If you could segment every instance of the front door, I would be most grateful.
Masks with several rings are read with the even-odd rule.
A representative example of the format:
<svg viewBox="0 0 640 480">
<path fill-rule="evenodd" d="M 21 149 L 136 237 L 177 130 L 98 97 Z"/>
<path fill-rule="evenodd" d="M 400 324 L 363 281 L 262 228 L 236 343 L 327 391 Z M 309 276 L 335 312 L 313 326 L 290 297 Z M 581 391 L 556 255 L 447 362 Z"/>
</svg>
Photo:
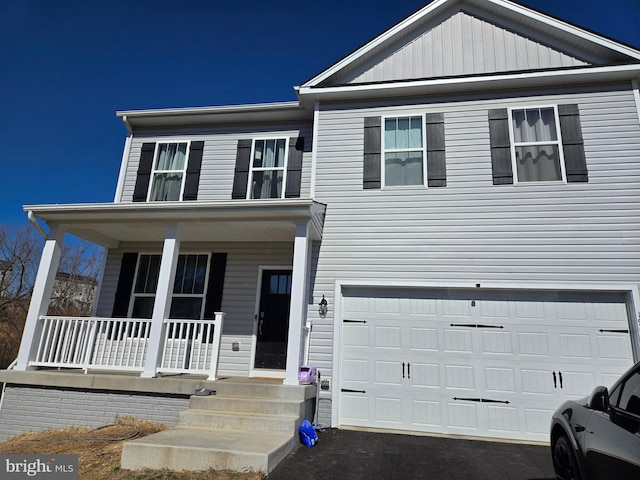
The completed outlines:
<svg viewBox="0 0 640 480">
<path fill-rule="evenodd" d="M 260 307 L 257 316 L 256 346 L 254 368 L 259 369 L 269 369 L 282 370 L 286 369 L 286 356 L 290 307 L 292 270 L 263 270 L 260 298 Z"/>
</svg>

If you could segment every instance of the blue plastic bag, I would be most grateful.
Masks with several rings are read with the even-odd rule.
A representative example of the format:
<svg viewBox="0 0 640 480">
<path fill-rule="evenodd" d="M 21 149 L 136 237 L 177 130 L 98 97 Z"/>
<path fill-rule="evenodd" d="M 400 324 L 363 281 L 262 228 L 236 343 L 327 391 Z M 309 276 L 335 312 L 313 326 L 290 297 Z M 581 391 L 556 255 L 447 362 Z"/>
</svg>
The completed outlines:
<svg viewBox="0 0 640 480">
<path fill-rule="evenodd" d="M 309 420 L 305 418 L 299 428 L 299 434 L 301 443 L 308 447 L 312 447 L 317 443 L 318 439 L 318 435 L 315 429 Z"/>
</svg>

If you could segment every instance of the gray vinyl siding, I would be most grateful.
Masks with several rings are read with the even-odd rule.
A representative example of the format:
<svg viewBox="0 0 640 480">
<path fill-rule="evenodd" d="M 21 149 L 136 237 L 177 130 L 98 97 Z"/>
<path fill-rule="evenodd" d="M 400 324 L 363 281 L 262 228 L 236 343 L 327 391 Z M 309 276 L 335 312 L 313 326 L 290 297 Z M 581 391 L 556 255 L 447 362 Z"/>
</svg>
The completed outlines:
<svg viewBox="0 0 640 480">
<path fill-rule="evenodd" d="M 305 152 L 303 156 L 303 162 L 301 186 L 301 198 L 310 198 L 312 125 L 299 126 L 285 125 L 278 125 L 270 127 L 250 127 L 234 129 L 212 129 L 200 133 L 191 131 L 183 133 L 179 130 L 172 132 L 165 131 L 157 135 L 147 133 L 136 136 L 132 139 L 130 152 L 126 168 L 121 199 L 122 202 L 131 202 L 135 185 L 140 157 L 142 143 L 150 142 L 204 141 L 204 147 L 200 175 L 198 195 L 198 201 L 202 202 L 223 201 L 230 201 L 233 184 L 237 146 L 238 140 L 243 139 L 274 137 L 291 138 L 301 136 L 305 136 Z"/>
<path fill-rule="evenodd" d="M 120 267 L 122 259 L 122 252 L 115 251 L 111 250 L 106 253 L 107 257 L 96 309 L 96 316 L 110 318 L 113 312 L 113 305 L 119 277 Z"/>
<path fill-rule="evenodd" d="M 630 84 L 578 89 L 577 93 L 553 92 L 542 94 L 516 93 L 496 99 L 438 99 L 406 101 L 406 105 L 383 107 L 363 104 L 324 106 L 319 115 L 315 200 L 328 204 L 313 293 L 315 302 L 325 294 L 330 306 L 328 315 L 322 320 L 315 305 L 308 310 L 314 323 L 310 359 L 327 377 L 332 375 L 335 287 L 337 280 L 430 283 L 438 286 L 492 283 L 539 286 L 551 284 L 636 284 L 640 277 L 640 124 Z M 589 177 L 589 183 L 530 185 L 493 185 L 487 109 L 551 104 L 578 103 L 580 111 Z M 443 188 L 400 188 L 372 190 L 362 189 L 364 117 L 382 115 L 401 115 L 414 112 L 444 112 L 445 124 L 447 186 Z"/>
<path fill-rule="evenodd" d="M 440 23 L 426 25 L 397 44 L 387 48 L 379 58 L 371 60 L 359 68 L 334 81 L 334 83 L 354 83 L 375 82 L 460 75 L 465 75 L 579 66 L 587 64 L 584 60 L 572 56 L 536 39 L 525 36 L 511 29 L 463 11 L 458 11 Z"/>
<path fill-rule="evenodd" d="M 219 372 L 220 376 L 248 376 L 249 374 L 258 281 L 259 267 L 292 267 L 293 242 L 264 243 L 219 243 L 205 244 L 183 243 L 180 251 L 189 252 L 224 252 L 228 253 L 225 275 L 222 303 L 222 310 L 225 314 L 220 357 Z M 105 275 L 105 280 L 100 300 L 100 314 L 110 318 L 115 296 L 122 252 L 113 250 L 109 252 Z M 161 245 L 127 245 L 126 251 L 161 252 Z M 232 344 L 237 341 L 240 345 L 239 351 L 232 351 Z M 105 282 L 107 278 L 115 280 L 115 284 Z"/>
</svg>

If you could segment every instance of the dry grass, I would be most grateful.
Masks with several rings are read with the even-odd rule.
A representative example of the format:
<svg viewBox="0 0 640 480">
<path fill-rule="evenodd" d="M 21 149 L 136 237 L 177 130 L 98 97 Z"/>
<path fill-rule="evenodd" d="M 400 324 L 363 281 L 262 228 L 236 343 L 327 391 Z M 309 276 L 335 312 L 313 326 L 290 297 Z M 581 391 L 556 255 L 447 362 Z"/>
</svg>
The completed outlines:
<svg viewBox="0 0 640 480">
<path fill-rule="evenodd" d="M 94 430 L 87 428 L 74 428 L 66 430 L 48 430 L 38 434 L 27 433 L 12 438 L 0 444 L 0 454 L 74 454 L 79 456 L 79 480 L 100 480 L 104 479 L 115 480 L 262 480 L 266 476 L 260 472 L 207 471 L 203 472 L 175 472 L 164 470 L 129 471 L 120 469 L 120 461 L 123 444 L 129 439 L 142 437 L 165 429 L 167 427 L 155 423 L 124 418 L 118 418 L 114 425 Z"/>
</svg>

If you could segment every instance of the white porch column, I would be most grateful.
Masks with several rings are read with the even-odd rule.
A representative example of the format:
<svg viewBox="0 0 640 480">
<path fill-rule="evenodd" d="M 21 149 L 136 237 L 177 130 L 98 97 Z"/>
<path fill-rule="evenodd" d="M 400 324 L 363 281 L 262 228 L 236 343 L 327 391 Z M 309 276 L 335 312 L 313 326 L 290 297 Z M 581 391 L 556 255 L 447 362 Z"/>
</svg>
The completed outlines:
<svg viewBox="0 0 640 480">
<path fill-rule="evenodd" d="M 286 372 L 284 381 L 284 385 L 298 385 L 298 372 L 303 360 L 303 330 L 306 320 L 306 296 L 308 275 L 307 274 L 310 246 L 309 230 L 308 223 L 296 224 L 294 246 L 291 297 L 287 352 Z"/>
<path fill-rule="evenodd" d="M 156 368 L 160 365 L 165 329 L 164 320 L 169 318 L 176 267 L 179 254 L 181 233 L 180 225 L 169 225 L 166 230 L 155 300 L 152 316 L 152 320 L 146 359 L 144 369 L 140 377 L 156 377 Z"/>
<path fill-rule="evenodd" d="M 49 306 L 55 279 L 60 259 L 62 246 L 64 241 L 65 232 L 60 226 L 51 226 L 44 246 L 32 292 L 32 295 L 19 350 L 15 370 L 28 370 L 29 361 L 34 360 L 42 331 L 42 326 L 39 321 L 40 316 L 46 315 Z"/>
</svg>

